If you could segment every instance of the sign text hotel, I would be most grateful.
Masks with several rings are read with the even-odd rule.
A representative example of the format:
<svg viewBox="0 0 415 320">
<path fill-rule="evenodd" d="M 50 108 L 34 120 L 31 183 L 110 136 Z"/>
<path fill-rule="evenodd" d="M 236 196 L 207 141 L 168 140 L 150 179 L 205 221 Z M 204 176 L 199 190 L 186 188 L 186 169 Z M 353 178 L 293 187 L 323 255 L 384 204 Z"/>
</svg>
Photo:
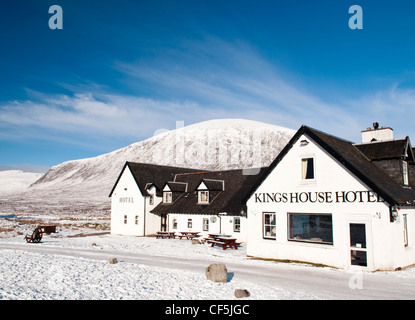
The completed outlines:
<svg viewBox="0 0 415 320">
<path fill-rule="evenodd" d="M 366 202 L 370 203 L 377 202 L 383 202 L 383 199 L 373 191 L 338 191 L 334 192 L 328 191 L 330 192 L 304 192 L 276 193 L 255 193 L 255 203 L 267 203 L 271 202 L 278 203 L 355 203 L 359 202 L 361 203 Z"/>
</svg>

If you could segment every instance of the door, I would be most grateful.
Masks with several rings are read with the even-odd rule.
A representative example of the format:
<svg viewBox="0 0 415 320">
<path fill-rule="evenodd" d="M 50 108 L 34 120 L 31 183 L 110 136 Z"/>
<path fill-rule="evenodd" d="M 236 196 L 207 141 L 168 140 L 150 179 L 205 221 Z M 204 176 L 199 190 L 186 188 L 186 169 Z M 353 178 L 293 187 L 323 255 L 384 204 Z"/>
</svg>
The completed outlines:
<svg viewBox="0 0 415 320">
<path fill-rule="evenodd" d="M 167 214 L 161 214 L 161 230 L 159 231 L 167 231 Z"/>
<path fill-rule="evenodd" d="M 367 254 L 366 231 L 366 224 L 362 223 L 349 223 L 350 237 L 350 251 L 351 265 L 354 265 L 367 267 Z"/>
</svg>

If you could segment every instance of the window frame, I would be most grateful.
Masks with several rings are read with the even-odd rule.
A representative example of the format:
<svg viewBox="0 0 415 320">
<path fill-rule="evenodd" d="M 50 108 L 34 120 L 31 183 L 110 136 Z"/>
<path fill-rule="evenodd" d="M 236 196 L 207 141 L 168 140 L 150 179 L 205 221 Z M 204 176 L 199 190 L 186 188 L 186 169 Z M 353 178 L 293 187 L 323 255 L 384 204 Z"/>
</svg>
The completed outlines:
<svg viewBox="0 0 415 320">
<path fill-rule="evenodd" d="M 268 240 L 276 240 L 277 236 L 276 227 L 277 226 L 276 221 L 276 212 L 263 212 L 262 215 L 262 233 L 263 239 Z M 266 215 L 270 215 L 274 216 L 274 224 L 268 223 L 269 224 L 264 223 L 266 222 Z M 266 233 L 267 231 L 266 227 L 270 227 L 270 235 L 267 235 Z M 275 233 L 274 232 L 275 235 L 273 237 L 272 232 L 272 227 L 274 227 Z"/>
<path fill-rule="evenodd" d="M 239 217 L 234 217 L 234 222 L 233 220 L 234 224 L 233 231 L 236 232 L 240 233 L 241 229 L 241 218 Z"/>
<path fill-rule="evenodd" d="M 409 184 L 409 180 L 408 163 L 406 161 L 402 160 L 402 168 L 403 184 L 404 186 L 408 186 Z"/>
<path fill-rule="evenodd" d="M 202 226 L 202 230 L 205 231 L 209 231 L 209 218 L 203 218 Z"/>
<path fill-rule="evenodd" d="M 187 222 L 187 226 L 189 229 L 193 229 L 192 228 L 193 223 L 192 218 L 189 218 Z"/>
<path fill-rule="evenodd" d="M 126 215 L 124 215 L 124 224 L 127 224 L 128 220 L 128 216 Z"/>
<path fill-rule="evenodd" d="M 163 194 L 163 203 L 172 203 L 172 192 L 170 191 L 164 191 Z"/>
<path fill-rule="evenodd" d="M 315 157 L 311 156 L 306 156 L 308 157 L 301 157 L 301 180 L 304 181 L 311 181 L 315 180 L 315 175 L 316 177 L 315 170 Z M 311 167 L 312 171 L 310 171 L 309 171 Z M 311 161 L 311 165 L 309 164 Z"/>
<path fill-rule="evenodd" d="M 294 212 L 287 212 L 287 241 L 298 242 L 313 243 L 334 246 L 333 225 L 333 213 L 324 213 Z M 322 216 L 331 218 L 331 241 L 323 241 L 323 238 L 312 237 L 308 238 L 294 238 L 296 237 L 293 232 L 294 230 L 294 226 L 292 226 L 292 216 L 302 216 L 304 217 L 309 216 L 309 222 L 310 220 L 310 216 L 318 217 Z M 304 228 L 304 221 L 301 226 Z M 316 240 L 320 239 L 321 241 Z"/>
<path fill-rule="evenodd" d="M 199 190 L 198 193 L 198 204 L 209 204 L 209 191 L 207 190 Z M 206 198 L 205 200 L 202 200 L 202 192 Z"/>
</svg>

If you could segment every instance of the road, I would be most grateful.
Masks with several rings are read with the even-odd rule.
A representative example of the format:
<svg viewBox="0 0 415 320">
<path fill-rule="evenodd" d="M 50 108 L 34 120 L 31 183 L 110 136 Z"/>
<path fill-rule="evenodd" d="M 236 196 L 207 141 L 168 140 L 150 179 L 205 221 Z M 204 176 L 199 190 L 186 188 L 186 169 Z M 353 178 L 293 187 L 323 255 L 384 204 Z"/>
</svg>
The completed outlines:
<svg viewBox="0 0 415 320">
<path fill-rule="evenodd" d="M 276 264 L 263 265 L 248 263 L 234 263 L 227 261 L 228 279 L 241 279 L 289 290 L 310 293 L 320 298 L 337 299 L 415 299 L 415 277 L 407 277 L 403 278 L 393 274 L 361 272 L 351 272 L 343 270 L 337 270 L 326 268 L 294 266 L 288 269 L 286 265 Z M 30 251 L 42 253 L 82 257 L 92 259 L 107 260 L 115 256 L 120 261 L 174 269 L 187 270 L 204 273 L 205 268 L 213 261 L 206 259 L 187 259 L 156 255 L 132 253 L 119 251 L 82 249 L 68 247 L 64 248 L 60 247 L 18 244 L 10 243 L 0 243 L 0 248 L 7 249 Z"/>
</svg>

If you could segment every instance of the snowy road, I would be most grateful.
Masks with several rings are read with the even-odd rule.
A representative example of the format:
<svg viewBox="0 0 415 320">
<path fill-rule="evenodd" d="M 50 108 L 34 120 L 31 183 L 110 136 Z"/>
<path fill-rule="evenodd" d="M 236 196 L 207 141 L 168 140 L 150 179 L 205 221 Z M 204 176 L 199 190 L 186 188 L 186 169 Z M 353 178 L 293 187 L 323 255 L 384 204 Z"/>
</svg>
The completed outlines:
<svg viewBox="0 0 415 320">
<path fill-rule="evenodd" d="M 45 254 L 71 256 L 99 260 L 106 260 L 116 257 L 119 261 L 161 268 L 185 270 L 203 274 L 206 267 L 212 263 L 224 262 L 228 269 L 228 278 L 230 282 L 240 280 L 270 287 L 277 287 L 288 292 L 296 292 L 307 297 L 315 297 L 319 299 L 415 299 L 415 278 L 414 271 L 386 272 L 379 272 L 373 273 L 365 272 L 340 270 L 294 264 L 273 263 L 264 261 L 256 261 L 247 259 L 240 256 L 233 257 L 215 256 L 210 255 L 196 257 L 186 256 L 161 255 L 157 250 L 143 252 L 120 250 L 108 248 L 103 248 L 96 250 L 86 247 L 64 247 L 51 244 L 45 245 L 38 245 L 10 242 L 0 242 L 0 249 L 6 249 L 24 251 L 28 251 Z"/>
</svg>

